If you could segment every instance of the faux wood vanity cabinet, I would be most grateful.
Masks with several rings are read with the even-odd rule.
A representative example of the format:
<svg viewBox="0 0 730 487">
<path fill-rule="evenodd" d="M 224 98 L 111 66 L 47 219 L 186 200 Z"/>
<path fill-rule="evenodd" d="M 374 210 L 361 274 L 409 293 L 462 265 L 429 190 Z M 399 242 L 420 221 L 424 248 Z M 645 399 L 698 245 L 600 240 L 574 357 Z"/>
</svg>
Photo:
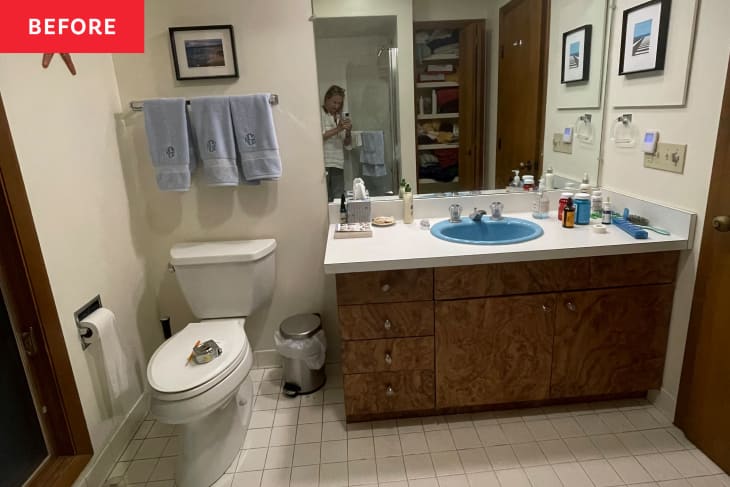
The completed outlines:
<svg viewBox="0 0 730 487">
<path fill-rule="evenodd" d="M 336 276 L 340 328 L 343 341 L 342 358 L 347 420 L 358 420 L 485 408 L 502 404 L 530 403 L 634 393 L 660 387 L 678 258 L 678 251 L 529 262 L 340 274 Z"/>
</svg>

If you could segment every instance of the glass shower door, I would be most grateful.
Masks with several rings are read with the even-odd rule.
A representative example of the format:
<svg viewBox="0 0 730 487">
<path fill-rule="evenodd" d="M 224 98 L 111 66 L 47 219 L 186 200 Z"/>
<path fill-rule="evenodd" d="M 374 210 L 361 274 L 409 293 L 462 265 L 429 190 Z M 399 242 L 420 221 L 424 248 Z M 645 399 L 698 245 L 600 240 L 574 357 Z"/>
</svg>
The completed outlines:
<svg viewBox="0 0 730 487">
<path fill-rule="evenodd" d="M 350 154 L 350 164 L 345 169 L 346 187 L 353 177 L 363 177 L 371 196 L 393 195 L 398 193 L 398 183 L 400 175 L 398 124 L 397 70 L 397 48 L 381 48 L 373 53 L 367 63 L 348 63 L 346 70 L 348 106 L 352 116 L 354 133 L 363 132 L 383 132 L 383 166 L 374 171 L 373 166 L 363 162 L 362 153 L 364 146 L 355 147 Z"/>
<path fill-rule="evenodd" d="M 16 487 L 22 485 L 47 457 L 48 453 L 21 358 L 21 352 L 16 341 L 4 300 L 0 293 L 0 358 L 3 363 L 0 369 L 0 390 L 4 396 L 0 404 L 0 430 L 2 434 L 0 441 L 0 487 Z"/>
</svg>

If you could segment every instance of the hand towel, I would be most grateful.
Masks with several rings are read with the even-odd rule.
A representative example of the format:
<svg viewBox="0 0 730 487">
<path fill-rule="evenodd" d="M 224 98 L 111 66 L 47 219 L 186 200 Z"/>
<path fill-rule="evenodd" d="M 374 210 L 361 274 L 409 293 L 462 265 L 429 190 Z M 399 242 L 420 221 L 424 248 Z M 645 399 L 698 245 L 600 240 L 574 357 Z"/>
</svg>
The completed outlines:
<svg viewBox="0 0 730 487">
<path fill-rule="evenodd" d="M 229 98 L 230 108 L 233 122 L 236 144 L 244 179 L 248 182 L 264 180 L 278 180 L 282 174 L 282 168 L 271 106 L 269 102 L 270 94 L 254 94 L 256 95 L 234 96 Z"/>
<path fill-rule="evenodd" d="M 387 175 L 384 153 L 384 136 L 382 131 L 364 131 L 361 133 L 362 141 L 362 147 L 360 151 L 360 161 L 362 164 L 362 172 L 363 176 L 380 177 Z"/>
<path fill-rule="evenodd" d="M 191 119 L 207 184 L 213 186 L 235 186 L 241 183 L 240 172 L 236 162 L 236 153 L 232 121 L 227 97 L 199 97 L 191 100 Z"/>
<path fill-rule="evenodd" d="M 149 153 L 155 170 L 157 186 L 161 191 L 186 191 L 190 189 L 191 175 L 195 168 L 196 157 L 195 152 L 191 145 L 192 140 L 185 98 L 169 98 L 165 99 L 146 100 L 144 104 L 145 132 L 147 136 Z"/>
</svg>

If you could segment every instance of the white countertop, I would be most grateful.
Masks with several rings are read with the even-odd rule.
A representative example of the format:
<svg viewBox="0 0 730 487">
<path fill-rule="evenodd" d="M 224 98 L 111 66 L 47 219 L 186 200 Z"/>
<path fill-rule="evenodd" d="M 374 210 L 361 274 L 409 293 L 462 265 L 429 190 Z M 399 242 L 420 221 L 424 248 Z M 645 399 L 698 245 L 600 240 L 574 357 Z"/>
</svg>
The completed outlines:
<svg viewBox="0 0 730 487">
<path fill-rule="evenodd" d="M 649 239 L 635 239 L 616 226 L 608 225 L 606 235 L 593 232 L 590 225 L 577 225 L 572 229 L 564 229 L 553 210 L 547 220 L 534 220 L 530 213 L 506 213 L 505 216 L 527 219 L 542 226 L 544 233 L 541 237 L 524 243 L 501 245 L 474 245 L 448 242 L 434 237 L 429 230 L 420 229 L 420 218 L 408 225 L 399 220 L 391 227 L 373 227 L 373 236 L 368 238 L 333 239 L 334 225 L 329 228 L 324 265 L 327 274 L 494 263 L 528 261 L 679 250 L 690 249 L 690 236 L 693 230 L 692 218 L 686 232 L 664 236 L 648 230 Z M 432 226 L 446 218 L 428 218 Z"/>
</svg>

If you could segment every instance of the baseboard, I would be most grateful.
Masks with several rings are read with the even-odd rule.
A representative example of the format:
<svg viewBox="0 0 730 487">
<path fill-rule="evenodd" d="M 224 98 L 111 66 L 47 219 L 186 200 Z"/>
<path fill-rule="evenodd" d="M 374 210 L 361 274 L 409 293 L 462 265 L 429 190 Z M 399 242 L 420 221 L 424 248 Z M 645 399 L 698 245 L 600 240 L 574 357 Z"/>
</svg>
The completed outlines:
<svg viewBox="0 0 730 487">
<path fill-rule="evenodd" d="M 676 397 L 664 389 L 658 390 L 649 390 L 647 396 L 648 400 L 668 419 L 673 423 L 675 415 L 677 402 Z"/>
<path fill-rule="evenodd" d="M 149 408 L 149 394 L 145 391 L 139 398 L 101 451 L 95 454 L 90 462 L 73 487 L 87 486 L 102 486 L 104 482 L 131 439 L 144 419 Z"/>
<path fill-rule="evenodd" d="M 277 367 L 281 367 L 282 364 L 280 354 L 275 350 L 260 350 L 258 351 L 254 351 L 254 367 L 256 368 Z"/>
</svg>

